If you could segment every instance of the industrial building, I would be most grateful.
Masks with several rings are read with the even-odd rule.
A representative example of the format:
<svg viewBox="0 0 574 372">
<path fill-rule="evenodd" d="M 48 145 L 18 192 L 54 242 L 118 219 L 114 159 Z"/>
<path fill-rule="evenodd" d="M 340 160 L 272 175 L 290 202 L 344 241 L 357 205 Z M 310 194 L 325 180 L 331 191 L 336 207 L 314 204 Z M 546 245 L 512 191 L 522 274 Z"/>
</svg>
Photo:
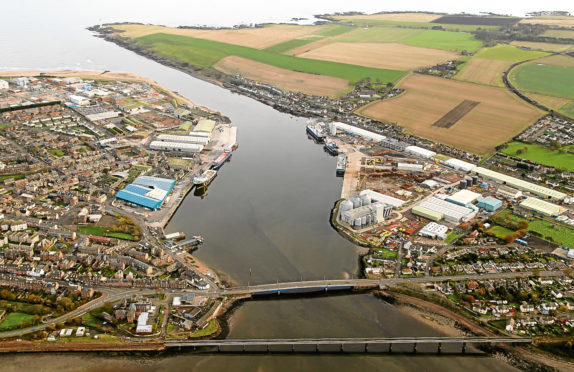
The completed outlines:
<svg viewBox="0 0 574 372">
<path fill-rule="evenodd" d="M 162 178 L 146 176 L 139 176 L 134 181 L 116 194 L 116 198 L 118 199 L 154 210 L 159 209 L 175 185 L 176 181 L 174 180 Z"/>
<path fill-rule="evenodd" d="M 214 130 L 216 123 L 215 121 L 207 119 L 201 119 L 193 130 L 193 132 L 203 132 L 210 133 Z"/>
<path fill-rule="evenodd" d="M 405 152 L 421 157 L 426 158 L 430 158 L 435 155 L 436 155 L 436 152 L 429 150 L 416 146 L 409 146 L 405 148 Z"/>
<path fill-rule="evenodd" d="M 69 101 L 74 104 L 80 106 L 89 104 L 90 100 L 86 98 L 81 96 L 74 95 L 70 95 L 68 98 Z"/>
<path fill-rule="evenodd" d="M 372 201 L 367 194 L 360 196 L 355 196 L 342 202 L 340 208 L 340 216 L 341 220 L 356 228 L 361 228 L 373 224 L 380 223 L 391 216 L 392 206 L 378 202 L 371 203 Z"/>
<path fill-rule="evenodd" d="M 393 138 L 386 138 L 378 143 L 382 146 L 389 149 L 397 151 L 401 151 L 401 152 L 405 150 L 405 148 L 409 146 L 409 143 L 404 142 L 397 140 Z"/>
<path fill-rule="evenodd" d="M 479 197 L 478 200 L 477 206 L 480 208 L 493 212 L 499 209 L 502 205 L 503 204 L 501 200 L 500 200 L 490 196 L 485 198 L 483 197 Z"/>
<path fill-rule="evenodd" d="M 552 216 L 557 215 L 563 213 L 564 209 L 557 205 L 550 203 L 546 201 L 531 197 L 529 197 L 519 204 L 522 208 L 540 213 L 548 216 Z"/>
<path fill-rule="evenodd" d="M 535 194 L 545 199 L 558 200 L 563 200 L 566 196 L 566 194 L 516 178 L 481 167 L 478 167 L 472 170 L 472 173 L 476 173 L 486 179 L 490 179 L 500 183 L 512 186 L 521 190 Z"/>
<path fill-rule="evenodd" d="M 446 198 L 447 201 L 461 206 L 469 206 L 481 196 L 481 195 L 472 191 L 465 189 L 459 191 L 452 195 L 451 195 Z"/>
<path fill-rule="evenodd" d="M 397 170 L 400 171 L 418 172 L 422 172 L 424 167 L 423 166 L 422 164 L 402 163 L 398 163 L 397 166 Z"/>
<path fill-rule="evenodd" d="M 160 134 L 156 139 L 156 141 L 164 142 L 185 143 L 206 145 L 209 143 L 209 137 L 202 136 L 184 135 L 178 135 Z M 203 131 L 199 133 L 204 133 Z"/>
<path fill-rule="evenodd" d="M 419 207 L 425 208 L 422 210 L 418 210 L 425 213 L 429 210 L 436 213 L 441 214 L 444 219 L 451 222 L 458 223 L 464 220 L 468 220 L 476 215 L 477 209 L 472 209 L 464 206 L 458 205 L 448 201 L 440 199 L 436 197 L 432 197 L 419 204 Z"/>
<path fill-rule="evenodd" d="M 430 222 L 421 229 L 418 233 L 418 235 L 431 238 L 433 239 L 437 238 L 441 240 L 445 240 L 447 235 L 448 228 L 444 225 L 438 224 L 435 222 Z"/>
<path fill-rule="evenodd" d="M 173 142 L 155 141 L 150 142 L 150 149 L 154 150 L 167 151 L 172 151 L 186 153 L 199 153 L 203 150 L 204 146 L 200 144 L 190 143 Z"/>
<path fill-rule="evenodd" d="M 383 194 L 370 190 L 362 190 L 359 195 L 361 197 L 367 195 L 372 201 L 390 205 L 394 208 L 399 208 L 406 202 L 402 200 L 388 195 Z"/>
<path fill-rule="evenodd" d="M 9 83 L 5 80 L 0 79 L 0 90 L 5 90 L 9 89 Z"/>
<path fill-rule="evenodd" d="M 444 163 L 449 166 L 455 169 L 464 171 L 465 172 L 469 172 L 473 169 L 476 168 L 476 165 L 454 158 L 453 158 L 446 160 Z"/>
<path fill-rule="evenodd" d="M 522 197 L 522 192 L 520 191 L 504 185 L 501 185 L 497 190 L 497 194 L 508 199 L 517 199 Z"/>
<path fill-rule="evenodd" d="M 351 134 L 362 137 L 367 138 L 373 141 L 379 142 L 387 138 L 382 135 L 360 128 L 343 123 L 339 122 L 334 122 L 330 124 L 336 126 L 336 128 Z"/>
<path fill-rule="evenodd" d="M 444 216 L 442 213 L 436 212 L 427 208 L 419 206 L 416 206 L 411 209 L 412 213 L 419 216 L 426 218 L 432 221 L 436 221 L 437 222 L 441 220 Z"/>
</svg>

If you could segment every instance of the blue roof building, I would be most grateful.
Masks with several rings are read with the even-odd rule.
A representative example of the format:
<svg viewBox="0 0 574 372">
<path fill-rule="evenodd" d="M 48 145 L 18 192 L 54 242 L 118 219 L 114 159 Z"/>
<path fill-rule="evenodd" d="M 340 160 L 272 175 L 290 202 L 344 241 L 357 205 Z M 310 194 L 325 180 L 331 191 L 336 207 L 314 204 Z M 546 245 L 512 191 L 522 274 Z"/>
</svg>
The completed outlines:
<svg viewBox="0 0 574 372">
<path fill-rule="evenodd" d="M 478 198 L 478 201 L 477 206 L 491 212 L 495 211 L 500 208 L 503 204 L 501 200 L 489 196 L 489 197 L 484 198 L 482 197 Z"/>
<path fill-rule="evenodd" d="M 174 188 L 176 181 L 174 180 L 162 178 L 146 176 L 139 176 L 132 183 L 127 185 L 125 188 L 116 193 L 116 198 L 153 210 L 159 209 L 169 194 Z"/>
</svg>

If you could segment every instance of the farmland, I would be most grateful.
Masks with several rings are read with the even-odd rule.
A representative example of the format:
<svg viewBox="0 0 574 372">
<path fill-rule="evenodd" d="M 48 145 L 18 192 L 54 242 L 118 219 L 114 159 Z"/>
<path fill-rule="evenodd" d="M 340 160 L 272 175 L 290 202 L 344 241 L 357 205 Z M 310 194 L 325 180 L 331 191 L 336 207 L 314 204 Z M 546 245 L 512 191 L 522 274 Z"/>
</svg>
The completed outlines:
<svg viewBox="0 0 574 372">
<path fill-rule="evenodd" d="M 511 25 L 516 23 L 521 19 L 512 17 L 496 17 L 474 16 L 468 16 L 446 15 L 448 16 L 443 16 L 432 21 L 434 23 L 465 25 L 497 26 Z"/>
<path fill-rule="evenodd" d="M 560 38 L 574 39 L 574 30 L 570 31 L 571 30 L 547 30 L 540 36 L 545 36 L 549 37 Z"/>
<path fill-rule="evenodd" d="M 390 100 L 378 101 L 359 110 L 362 115 L 375 119 L 403 126 L 413 134 L 475 153 L 482 154 L 492 152 L 494 147 L 519 133 L 541 116 L 543 112 L 527 104 L 511 93 L 503 89 L 421 75 L 413 74 L 401 80 L 398 86 L 406 90 L 403 94 Z M 481 103 L 450 128 L 441 128 L 431 125 L 460 104 L 464 99 Z"/>
<path fill-rule="evenodd" d="M 482 46 L 482 42 L 475 39 L 474 35 L 465 33 L 433 30 L 429 30 L 416 35 L 404 41 L 404 44 L 429 48 L 433 48 L 459 52 L 465 51 L 468 52 L 473 52 L 477 50 Z"/>
<path fill-rule="evenodd" d="M 234 56 L 229 56 L 216 63 L 213 67 L 218 70 L 228 74 L 240 74 L 245 77 L 252 80 L 273 84 L 281 89 L 289 91 L 298 91 L 303 93 L 313 95 L 334 96 L 349 89 L 348 81 L 344 79 L 320 75 L 303 73 L 275 67 L 243 58 Z"/>
<path fill-rule="evenodd" d="M 399 70 L 411 70 L 426 66 L 431 66 L 451 60 L 456 59 L 460 56 L 453 52 L 436 49 L 417 47 L 393 43 L 385 43 L 381 44 L 371 43 L 343 43 L 337 42 L 310 51 L 302 54 L 298 55 L 300 57 L 358 65 L 369 67 Z"/>
<path fill-rule="evenodd" d="M 336 77 L 355 82 L 367 77 L 387 82 L 396 80 L 404 73 L 401 71 L 370 68 L 366 67 L 333 62 L 315 60 L 295 57 L 247 47 L 207 40 L 168 34 L 153 34 L 136 39 L 144 45 L 151 47 L 158 52 L 167 56 L 174 57 L 181 61 L 197 66 L 210 67 L 224 57 L 232 55 L 267 64 L 275 67 L 302 72 Z"/>
<path fill-rule="evenodd" d="M 503 153 L 515 157 L 521 158 L 557 168 L 563 168 L 570 172 L 574 172 L 574 155 L 566 152 L 562 153 L 557 150 L 551 150 L 543 146 L 536 144 L 527 144 L 519 142 L 510 142 L 506 148 L 501 151 Z M 526 151 L 519 153 L 516 152 L 522 149 L 526 149 Z"/>
<path fill-rule="evenodd" d="M 367 15 L 361 15 L 339 16 L 333 17 L 336 19 L 346 21 L 351 21 L 359 19 L 368 20 L 390 21 L 403 22 L 431 22 L 441 17 L 441 14 L 425 13 L 420 13 L 383 13 Z"/>
<path fill-rule="evenodd" d="M 320 37 L 312 37 L 305 39 L 295 39 L 286 41 L 272 46 L 265 49 L 272 52 L 281 53 L 288 51 L 292 49 L 300 47 L 321 39 Z"/>
<path fill-rule="evenodd" d="M 408 28 L 388 27 L 371 27 L 369 28 L 357 28 L 350 32 L 340 36 L 336 40 L 339 42 L 350 42 L 373 43 L 380 43 L 401 42 L 421 33 L 425 31 L 424 30 Z"/>
<path fill-rule="evenodd" d="M 574 45 L 551 43 L 539 42 L 517 41 L 512 41 L 511 45 L 528 48 L 534 50 L 538 50 L 552 52 L 563 52 L 570 51 L 574 50 Z"/>
<path fill-rule="evenodd" d="M 548 53 L 541 52 L 537 51 L 529 51 L 518 48 L 514 46 L 508 45 L 498 45 L 493 47 L 480 50 L 475 56 L 476 58 L 491 59 L 509 61 L 516 62 L 528 60 L 542 57 L 548 55 Z"/>
<path fill-rule="evenodd" d="M 574 99 L 574 67 L 553 65 L 544 63 L 544 60 L 540 60 L 539 63 L 529 63 L 518 66 L 511 71 L 510 78 L 514 85 L 520 90 L 573 99 Z"/>
<path fill-rule="evenodd" d="M 538 17 L 523 19 L 518 23 L 535 24 L 539 24 L 551 26 L 555 26 L 569 28 L 574 28 L 574 17 L 564 16 L 542 16 Z"/>
</svg>

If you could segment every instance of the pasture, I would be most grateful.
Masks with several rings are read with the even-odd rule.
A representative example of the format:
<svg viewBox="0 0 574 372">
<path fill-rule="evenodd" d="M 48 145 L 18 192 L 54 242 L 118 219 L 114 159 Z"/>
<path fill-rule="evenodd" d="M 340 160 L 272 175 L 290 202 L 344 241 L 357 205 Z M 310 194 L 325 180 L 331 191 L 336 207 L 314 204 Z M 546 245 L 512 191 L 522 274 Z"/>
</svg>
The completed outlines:
<svg viewBox="0 0 574 372">
<path fill-rule="evenodd" d="M 510 74 L 510 79 L 517 89 L 530 92 L 560 97 L 574 99 L 574 67 L 564 66 L 560 66 L 544 63 L 544 59 L 539 61 L 520 65 L 514 68 Z"/>
<path fill-rule="evenodd" d="M 548 55 L 548 53 L 537 51 L 530 51 L 521 49 L 511 45 L 498 45 L 489 48 L 485 48 L 476 53 L 475 58 L 492 59 L 516 62 L 528 60 L 543 57 Z"/>
<path fill-rule="evenodd" d="M 465 51 L 470 52 L 474 52 L 482 46 L 482 42 L 476 39 L 473 34 L 455 32 L 432 30 L 428 30 L 424 32 L 411 37 L 403 42 L 404 44 L 429 48 L 433 48 L 459 52 Z"/>
<path fill-rule="evenodd" d="M 332 77 L 320 75 L 303 73 L 275 67 L 243 58 L 234 56 L 229 56 L 219 61 L 212 67 L 227 74 L 239 74 L 249 79 L 274 85 L 283 90 L 299 92 L 312 95 L 330 96 L 333 97 L 350 89 L 348 80 Z"/>
<path fill-rule="evenodd" d="M 557 150 L 552 150 L 538 144 L 528 144 L 514 141 L 509 143 L 507 147 L 501 151 L 504 154 L 523 159 L 558 168 L 563 168 L 570 172 L 574 172 L 574 155 L 567 153 L 561 153 Z M 523 149 L 527 151 L 520 153 L 516 152 Z"/>
<path fill-rule="evenodd" d="M 437 49 L 425 48 L 393 43 L 349 43 L 335 42 L 312 50 L 299 55 L 299 57 L 330 61 L 376 68 L 390 69 L 395 70 L 412 70 L 427 66 L 431 66 L 461 57 L 456 53 Z"/>
<path fill-rule="evenodd" d="M 359 114 L 388 123 L 396 123 L 415 135 L 478 154 L 491 153 L 495 147 L 516 135 L 535 122 L 543 113 L 504 89 L 416 74 L 411 74 L 399 82 L 398 87 L 405 89 L 404 93 L 395 98 L 375 102 L 360 109 Z M 449 128 L 441 128 L 432 125 L 465 100 L 481 102 Z"/>
<path fill-rule="evenodd" d="M 558 38 L 574 39 L 574 30 L 552 30 L 552 29 L 544 32 L 541 36 L 551 37 Z"/>
<path fill-rule="evenodd" d="M 283 53 L 290 50 L 304 46 L 315 41 L 321 40 L 321 37 L 310 37 L 305 39 L 295 39 L 276 44 L 272 46 L 264 49 L 265 50 L 278 53 Z"/>
<path fill-rule="evenodd" d="M 223 58 L 232 55 L 252 60 L 280 68 L 301 72 L 330 76 L 356 82 L 364 78 L 369 77 L 374 80 L 379 79 L 384 82 L 393 82 L 403 75 L 402 71 L 372 68 L 341 63 L 302 58 L 231 44 L 177 35 L 163 34 L 153 34 L 136 39 L 141 43 L 152 48 L 162 54 L 196 66 L 210 67 Z"/>
<path fill-rule="evenodd" d="M 574 50 L 574 45 L 565 44 L 549 43 L 539 42 L 517 41 L 512 41 L 511 45 L 528 48 L 533 50 L 537 50 L 551 52 L 563 52 L 570 51 Z"/>
</svg>

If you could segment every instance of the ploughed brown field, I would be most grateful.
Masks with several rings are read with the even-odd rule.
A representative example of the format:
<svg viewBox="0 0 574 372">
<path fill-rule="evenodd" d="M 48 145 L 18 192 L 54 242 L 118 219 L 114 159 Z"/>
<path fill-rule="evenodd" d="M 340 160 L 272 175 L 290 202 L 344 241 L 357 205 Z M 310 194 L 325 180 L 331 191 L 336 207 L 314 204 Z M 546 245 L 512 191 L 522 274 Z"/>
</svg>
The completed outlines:
<svg viewBox="0 0 574 372">
<path fill-rule="evenodd" d="M 398 70 L 411 70 L 420 68 L 426 66 L 431 66 L 451 60 L 459 58 L 458 53 L 442 50 L 392 43 L 349 43 L 335 42 L 309 51 L 298 55 L 299 57 L 323 60 L 364 66 L 368 67 Z"/>
<path fill-rule="evenodd" d="M 127 37 L 136 38 L 157 33 L 164 33 L 199 38 L 226 43 L 261 49 L 293 39 L 304 38 L 312 35 L 320 29 L 315 26 L 304 27 L 293 25 L 275 25 L 267 27 L 259 28 L 227 29 L 214 30 L 194 29 L 184 29 L 150 25 L 126 24 L 124 25 L 114 25 L 112 28 L 125 31 L 121 35 Z"/>
<path fill-rule="evenodd" d="M 479 102 L 467 100 L 463 100 L 462 102 L 453 109 L 447 113 L 433 124 L 433 126 L 444 128 L 450 128 L 466 115 L 469 112 L 478 105 L 481 103 Z"/>
<path fill-rule="evenodd" d="M 455 77 L 457 80 L 461 80 L 503 87 L 504 86 L 502 78 L 504 73 L 514 62 L 494 59 L 472 58 Z"/>
<path fill-rule="evenodd" d="M 293 71 L 272 66 L 236 56 L 229 56 L 218 61 L 213 67 L 218 70 L 228 74 L 239 74 L 249 79 L 257 81 L 271 84 L 283 90 L 299 92 L 312 95 L 330 96 L 333 97 L 348 90 L 350 85 L 347 80 L 339 78 Z"/>
<path fill-rule="evenodd" d="M 442 16 L 438 14 L 424 13 L 380 13 L 382 14 L 362 15 L 336 16 L 335 18 L 341 20 L 359 19 L 374 20 L 388 21 L 407 22 L 430 22 Z"/>
<path fill-rule="evenodd" d="M 410 74 L 397 85 L 406 91 L 398 97 L 373 103 L 359 110 L 361 115 L 389 123 L 396 123 L 416 135 L 474 153 L 485 154 L 493 151 L 495 146 L 510 139 L 532 124 L 543 115 L 542 111 L 526 103 L 505 89 L 417 74 Z M 459 105 L 464 100 L 481 102 L 449 128 L 443 128 L 432 125 Z"/>
</svg>

